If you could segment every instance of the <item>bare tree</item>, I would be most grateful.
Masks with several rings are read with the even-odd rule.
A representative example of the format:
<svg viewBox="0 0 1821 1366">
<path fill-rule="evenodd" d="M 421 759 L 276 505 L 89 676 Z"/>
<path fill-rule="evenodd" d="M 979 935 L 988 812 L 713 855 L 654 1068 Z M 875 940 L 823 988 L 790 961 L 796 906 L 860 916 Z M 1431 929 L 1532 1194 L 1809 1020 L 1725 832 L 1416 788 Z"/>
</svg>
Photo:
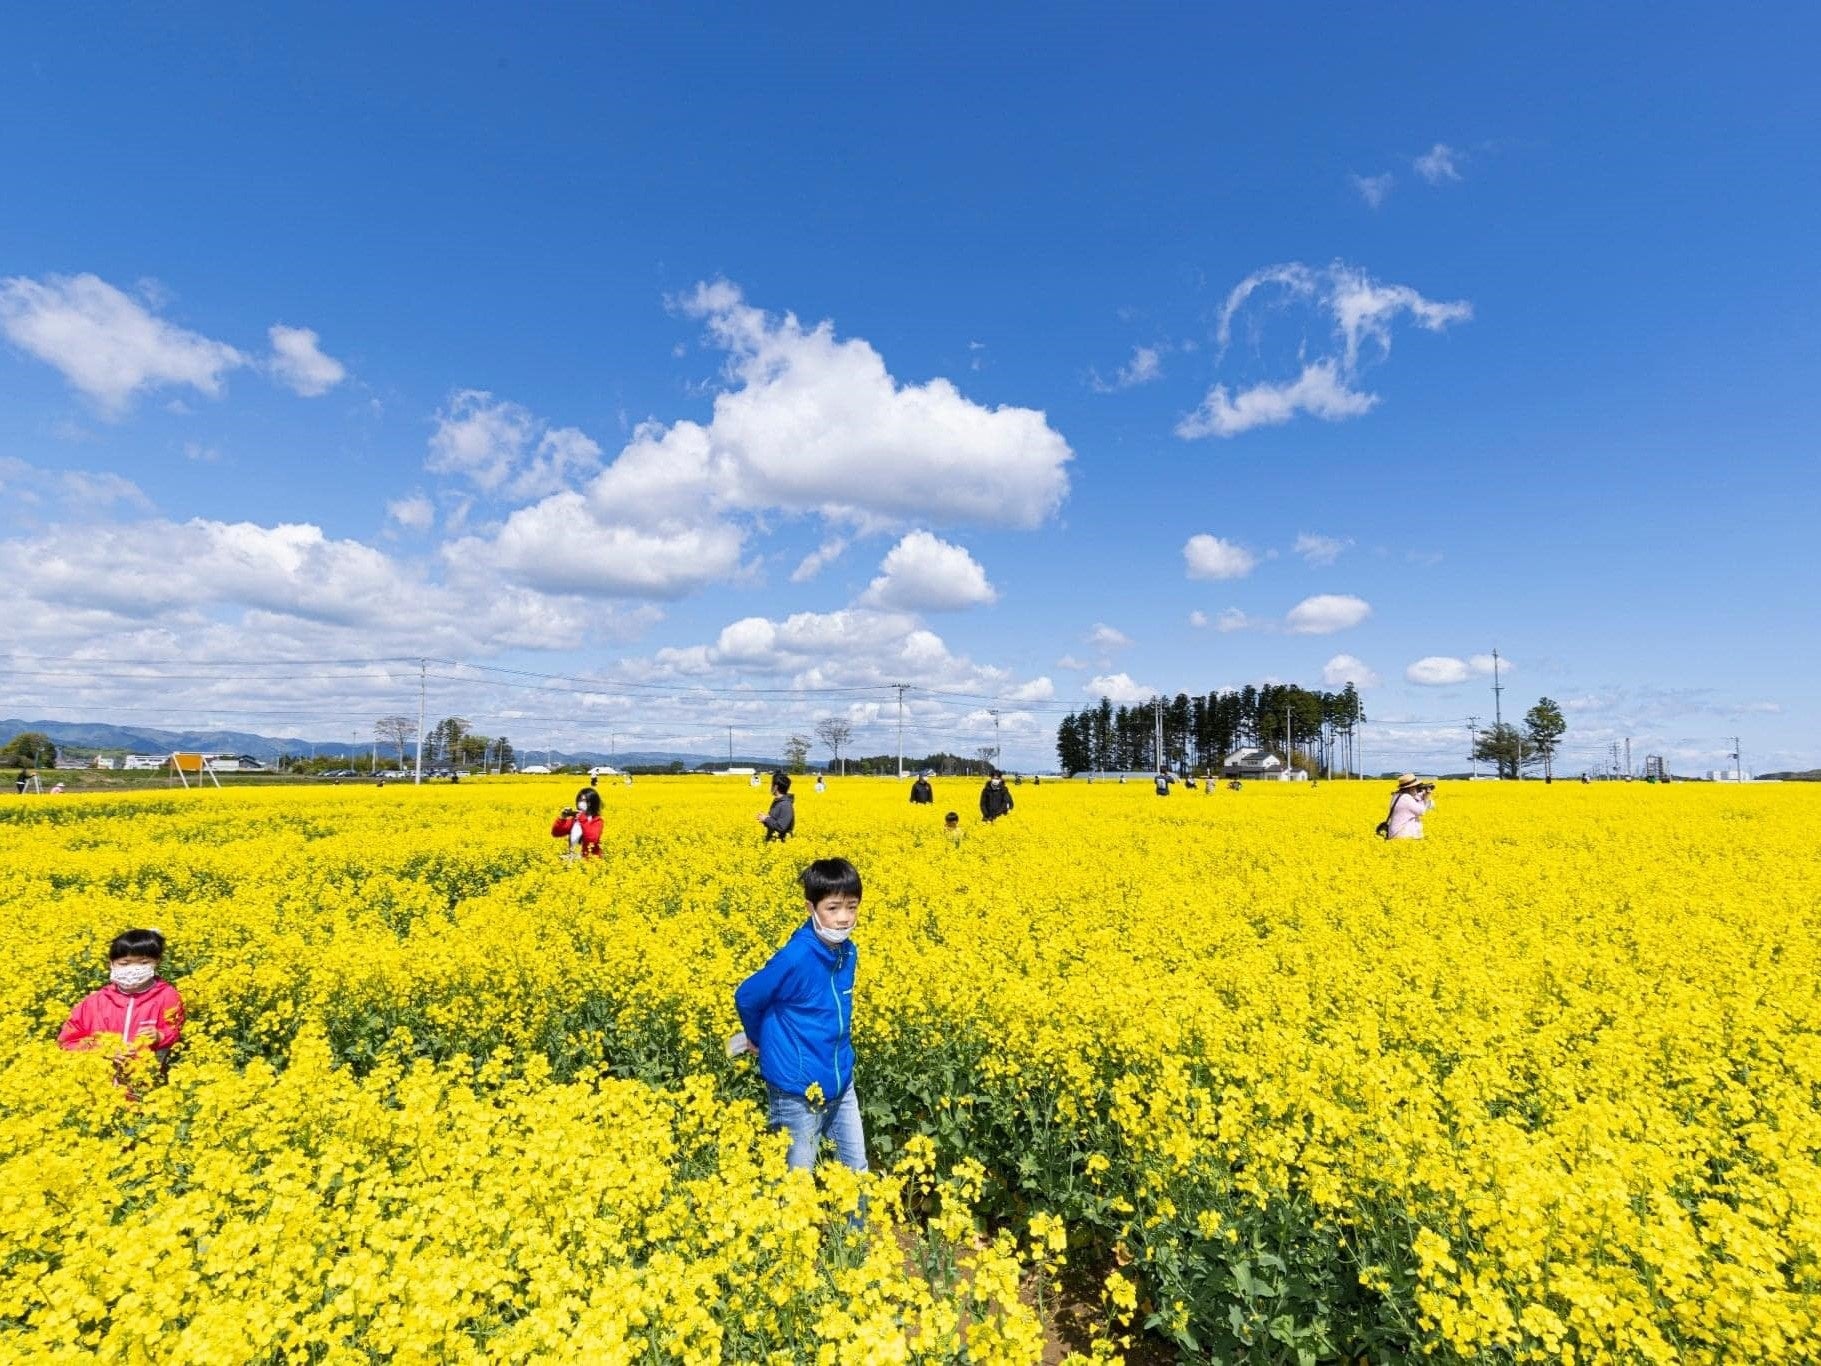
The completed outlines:
<svg viewBox="0 0 1821 1366">
<path fill-rule="evenodd" d="M 412 717 L 401 715 L 393 715 L 380 718 L 375 722 L 374 733 L 377 740 L 396 747 L 400 769 L 406 765 L 406 745 L 416 735 L 416 722 Z"/>
<path fill-rule="evenodd" d="M 853 726 L 843 718 L 831 716 L 819 720 L 815 726 L 815 734 L 831 751 L 837 764 L 841 759 L 841 750 L 851 741 Z M 841 774 L 845 777 L 845 769 L 843 764 Z"/>
<path fill-rule="evenodd" d="M 999 753 L 998 746 L 983 746 L 977 748 L 976 753 L 983 766 L 990 771 L 994 766 Z"/>
</svg>

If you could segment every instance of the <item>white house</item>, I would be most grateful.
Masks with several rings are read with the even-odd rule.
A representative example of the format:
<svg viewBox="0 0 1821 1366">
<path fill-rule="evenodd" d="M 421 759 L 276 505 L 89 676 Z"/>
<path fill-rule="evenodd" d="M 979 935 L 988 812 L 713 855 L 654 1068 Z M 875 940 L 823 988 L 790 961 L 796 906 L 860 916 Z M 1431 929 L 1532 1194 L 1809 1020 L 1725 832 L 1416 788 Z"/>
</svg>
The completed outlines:
<svg viewBox="0 0 1821 1366">
<path fill-rule="evenodd" d="M 169 755 L 149 755 L 127 754 L 122 761 L 123 769 L 129 771 L 141 771 L 162 769 L 169 760 Z"/>
<path fill-rule="evenodd" d="M 217 773 L 240 772 L 266 772 L 267 766 L 255 756 L 240 754 L 204 754 L 204 759 Z"/>
<path fill-rule="evenodd" d="M 1240 779 L 1281 781 L 1302 776 L 1295 769 L 1286 774 L 1283 762 L 1278 756 L 1262 748 L 1245 748 L 1237 751 L 1227 757 L 1222 768 L 1222 776 L 1231 779 Z"/>
</svg>

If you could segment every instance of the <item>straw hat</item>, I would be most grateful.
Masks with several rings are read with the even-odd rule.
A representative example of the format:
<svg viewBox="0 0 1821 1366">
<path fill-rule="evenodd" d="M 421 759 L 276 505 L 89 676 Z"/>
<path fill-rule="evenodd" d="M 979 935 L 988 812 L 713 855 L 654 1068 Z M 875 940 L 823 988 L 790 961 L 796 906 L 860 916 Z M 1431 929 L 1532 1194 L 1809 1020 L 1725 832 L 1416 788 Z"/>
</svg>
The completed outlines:
<svg viewBox="0 0 1821 1366">
<path fill-rule="evenodd" d="M 1397 790 L 1401 791 L 1414 788 L 1420 785 L 1421 780 L 1412 773 L 1404 773 L 1397 778 Z"/>
</svg>

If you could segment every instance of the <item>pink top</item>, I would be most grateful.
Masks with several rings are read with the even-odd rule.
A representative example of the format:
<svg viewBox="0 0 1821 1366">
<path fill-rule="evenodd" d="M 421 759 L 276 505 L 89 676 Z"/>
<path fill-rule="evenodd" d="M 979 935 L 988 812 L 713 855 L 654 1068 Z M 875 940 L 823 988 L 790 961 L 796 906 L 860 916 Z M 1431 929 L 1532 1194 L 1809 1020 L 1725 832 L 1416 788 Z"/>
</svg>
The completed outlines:
<svg viewBox="0 0 1821 1366">
<path fill-rule="evenodd" d="M 97 1035 L 118 1035 L 132 1048 L 148 1046 L 161 1053 L 178 1043 L 185 1017 L 182 999 L 175 987 L 161 979 L 156 979 L 139 993 L 128 993 L 111 983 L 80 1001 L 59 1033 L 58 1043 L 66 1049 L 86 1048 Z"/>
</svg>

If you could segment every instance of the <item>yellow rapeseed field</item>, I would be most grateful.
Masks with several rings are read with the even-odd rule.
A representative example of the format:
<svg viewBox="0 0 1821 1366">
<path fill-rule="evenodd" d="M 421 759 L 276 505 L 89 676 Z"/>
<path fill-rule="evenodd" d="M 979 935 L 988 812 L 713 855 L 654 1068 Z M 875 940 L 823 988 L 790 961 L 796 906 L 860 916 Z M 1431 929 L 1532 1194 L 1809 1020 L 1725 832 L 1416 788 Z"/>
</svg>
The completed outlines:
<svg viewBox="0 0 1821 1366">
<path fill-rule="evenodd" d="M 18 799 L 0 810 L 0 1356 L 49 1361 L 1039 1361 L 1059 1292 L 1094 1310 L 1081 1356 L 1115 1356 L 1140 1337 L 1213 1360 L 1772 1362 L 1821 1360 L 1821 791 L 1801 787 L 1444 785 L 1422 844 L 1374 840 L 1388 790 L 1376 782 L 1152 796 L 1148 784 L 1022 784 L 1008 820 L 980 825 L 974 783 L 938 779 L 935 808 L 909 806 L 898 782 L 840 780 L 798 799 L 799 839 L 765 846 L 744 780 L 675 779 L 606 786 L 606 858 L 571 864 L 545 832 L 576 780 Z M 853 858 L 866 880 L 855 1018 L 858 1080 L 876 1175 L 787 1175 L 750 1061 L 726 1059 L 733 989 L 800 921 L 795 872 L 829 853 Z M 132 1100 L 102 1056 L 61 1053 L 52 1040 L 71 1004 L 105 979 L 105 941 L 135 924 L 163 928 L 191 1022 L 168 1081 Z M 939 830 L 947 808 L 964 814 L 958 843 Z"/>
</svg>

